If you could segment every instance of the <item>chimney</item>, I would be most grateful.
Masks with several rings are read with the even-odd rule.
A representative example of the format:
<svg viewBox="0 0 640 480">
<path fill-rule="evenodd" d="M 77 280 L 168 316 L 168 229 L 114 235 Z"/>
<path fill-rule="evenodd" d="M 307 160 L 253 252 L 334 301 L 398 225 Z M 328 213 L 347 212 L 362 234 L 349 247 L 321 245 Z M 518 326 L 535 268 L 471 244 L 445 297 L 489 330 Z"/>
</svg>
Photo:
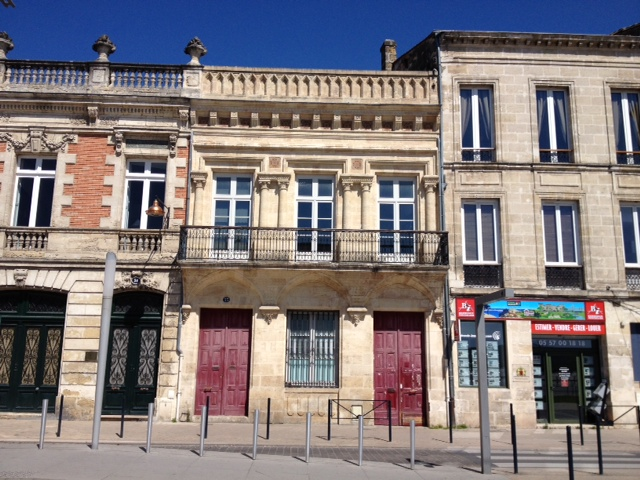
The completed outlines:
<svg viewBox="0 0 640 480">
<path fill-rule="evenodd" d="M 391 71 L 393 64 L 397 58 L 397 43 L 393 40 L 386 39 L 380 48 L 381 56 L 382 70 Z"/>
</svg>

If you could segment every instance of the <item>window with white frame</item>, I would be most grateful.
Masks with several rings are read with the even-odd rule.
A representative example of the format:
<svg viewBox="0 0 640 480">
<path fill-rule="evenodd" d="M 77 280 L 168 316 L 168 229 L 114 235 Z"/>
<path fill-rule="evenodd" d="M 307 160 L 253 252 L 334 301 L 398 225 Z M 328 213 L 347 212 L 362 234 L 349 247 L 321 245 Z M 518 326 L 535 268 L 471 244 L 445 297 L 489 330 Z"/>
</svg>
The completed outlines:
<svg viewBox="0 0 640 480">
<path fill-rule="evenodd" d="M 332 178 L 299 178 L 297 182 L 297 225 L 298 229 L 297 238 L 297 259 L 330 259 L 332 254 L 333 234 L 330 230 L 334 225 L 334 182 Z"/>
<path fill-rule="evenodd" d="M 157 199 L 164 204 L 166 173 L 166 162 L 143 160 L 130 160 L 127 165 L 126 182 L 127 198 L 123 224 L 124 228 L 139 229 L 159 229 L 163 227 L 163 217 L 150 217 L 145 213 Z"/>
<path fill-rule="evenodd" d="M 494 161 L 494 142 L 495 138 L 494 125 L 494 111 L 492 90 L 488 88 L 464 88 L 460 89 L 461 112 L 462 158 L 466 161 Z"/>
<path fill-rule="evenodd" d="M 43 158 L 19 158 L 17 173 L 17 180 L 14 201 L 13 226 L 28 227 L 47 227 L 51 225 L 51 217 L 55 182 L 56 160 Z"/>
<path fill-rule="evenodd" d="M 622 205 L 621 210 L 622 229 L 624 246 L 625 264 L 627 267 L 640 268 L 639 249 L 640 251 L 640 238 L 639 213 L 640 207 L 636 205 Z"/>
<path fill-rule="evenodd" d="M 551 266 L 578 266 L 581 260 L 579 253 L 579 222 L 577 208 L 576 204 L 566 203 L 547 203 L 542 206 L 545 253 L 546 265 Z"/>
<path fill-rule="evenodd" d="M 617 163 L 622 164 L 640 164 L 640 106 L 638 93 L 624 92 L 612 92 L 612 98 L 615 136 L 616 140 Z"/>
<path fill-rule="evenodd" d="M 286 387 L 337 387 L 338 347 L 338 312 L 326 311 L 288 311 L 287 328 Z"/>
<path fill-rule="evenodd" d="M 380 251 L 383 260 L 392 261 L 411 261 L 415 252 L 415 184 L 413 180 L 404 179 L 390 180 L 379 180 L 379 207 L 380 237 Z"/>
<path fill-rule="evenodd" d="M 227 252 L 235 258 L 242 258 L 248 255 L 249 245 L 249 230 L 241 227 L 249 227 L 251 223 L 252 178 L 248 176 L 234 175 L 219 175 L 214 178 L 214 226 L 215 226 L 213 247 L 215 251 Z"/>
<path fill-rule="evenodd" d="M 495 264 L 499 262 L 499 214 L 498 203 L 494 201 L 464 201 L 462 205 L 464 249 L 464 263 Z"/>
<path fill-rule="evenodd" d="M 541 89 L 536 92 L 540 158 L 540 162 L 563 163 L 569 163 L 573 161 L 572 154 L 571 131 L 567 92 L 561 90 Z"/>
</svg>

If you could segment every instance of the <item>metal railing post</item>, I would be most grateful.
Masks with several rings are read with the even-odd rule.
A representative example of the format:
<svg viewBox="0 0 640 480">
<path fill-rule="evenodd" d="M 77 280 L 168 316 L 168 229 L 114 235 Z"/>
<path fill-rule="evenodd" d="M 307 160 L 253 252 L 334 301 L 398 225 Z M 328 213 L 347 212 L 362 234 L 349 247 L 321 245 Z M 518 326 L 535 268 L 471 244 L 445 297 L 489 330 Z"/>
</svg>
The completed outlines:
<svg viewBox="0 0 640 480">
<path fill-rule="evenodd" d="M 120 438 L 123 438 L 124 434 L 125 411 L 126 405 L 126 399 L 125 395 L 123 395 L 122 400 L 121 412 L 120 433 Z"/>
<path fill-rule="evenodd" d="M 58 426 L 56 434 L 57 438 L 61 436 L 61 429 L 63 412 L 64 400 L 64 395 L 61 395 L 59 407 Z"/>
<path fill-rule="evenodd" d="M 210 406 L 210 396 L 207 396 L 206 404 L 205 427 L 204 437 L 205 439 L 208 438 L 208 426 L 209 420 L 208 422 L 208 417 Z"/>
<path fill-rule="evenodd" d="M 574 480 L 574 474 L 573 455 L 572 448 L 571 431 L 571 427 L 567 425 L 566 429 L 567 441 L 567 450 L 568 460 L 569 476 L 570 480 Z"/>
<path fill-rule="evenodd" d="M 309 463 L 310 453 L 311 431 L 311 413 L 307 411 L 306 418 L 306 447 L 305 451 L 306 455 L 305 454 L 306 463 Z"/>
<path fill-rule="evenodd" d="M 331 429 L 332 409 L 332 401 L 330 398 L 328 401 L 328 413 L 327 418 L 328 416 L 327 435 L 327 440 L 330 441 L 331 439 Z"/>
<path fill-rule="evenodd" d="M 412 470 L 414 469 L 415 465 L 415 420 L 411 420 L 410 427 L 410 466 Z"/>
<path fill-rule="evenodd" d="M 363 452 L 363 419 L 362 415 L 359 415 L 358 418 L 358 466 L 362 466 Z"/>
<path fill-rule="evenodd" d="M 271 410 L 271 398 L 269 397 L 267 401 L 267 412 L 266 433 L 266 440 L 269 440 L 270 436 L 270 430 Z"/>
<path fill-rule="evenodd" d="M 200 451 L 199 456 L 202 457 L 204 453 L 205 428 L 205 426 L 207 423 L 207 419 L 208 413 L 206 405 L 204 408 L 203 406 L 203 411 L 201 414 L 200 437 Z"/>
<path fill-rule="evenodd" d="M 391 402 L 392 401 L 388 400 L 387 407 L 388 413 L 387 411 L 388 417 L 388 432 L 389 442 L 392 442 L 392 427 Z"/>
<path fill-rule="evenodd" d="M 582 447 L 584 444 L 583 424 L 584 422 L 584 409 L 582 405 L 578 404 L 579 427 L 580 431 L 580 440 Z"/>
<path fill-rule="evenodd" d="M 516 418 L 513 412 L 513 406 L 512 403 L 510 407 L 511 413 L 510 415 L 511 419 L 511 438 L 513 453 L 513 457 L 514 473 L 517 474 L 518 472 L 518 456 L 517 445 L 516 422 Z"/>
<path fill-rule="evenodd" d="M 253 442 L 253 455 L 252 459 L 256 461 L 257 455 L 258 431 L 260 410 L 256 409 L 255 411 L 254 420 Z"/>
<path fill-rule="evenodd" d="M 154 407 L 154 403 L 149 403 L 148 406 L 148 417 L 147 436 L 146 453 L 150 453 L 151 447 L 152 428 L 153 422 Z"/>
<path fill-rule="evenodd" d="M 44 447 L 44 442 L 46 426 L 46 417 L 48 409 L 48 399 L 43 399 L 42 406 L 42 416 L 41 420 L 40 439 L 38 447 L 39 449 L 43 449 Z"/>
<path fill-rule="evenodd" d="M 598 460 L 599 474 L 603 476 L 603 461 L 602 455 L 601 432 L 600 426 L 601 421 L 600 416 L 596 413 L 596 428 L 597 442 Z"/>
</svg>

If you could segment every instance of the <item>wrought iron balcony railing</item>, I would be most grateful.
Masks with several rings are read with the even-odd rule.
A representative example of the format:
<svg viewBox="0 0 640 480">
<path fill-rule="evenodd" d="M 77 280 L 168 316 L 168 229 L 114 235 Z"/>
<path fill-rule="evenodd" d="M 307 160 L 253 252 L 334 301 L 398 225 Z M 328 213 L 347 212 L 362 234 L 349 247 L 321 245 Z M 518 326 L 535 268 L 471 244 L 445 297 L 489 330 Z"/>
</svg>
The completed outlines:
<svg viewBox="0 0 640 480">
<path fill-rule="evenodd" d="M 624 165 L 640 165 L 640 152 L 634 151 L 618 151 L 616 154 L 617 164 Z"/>
<path fill-rule="evenodd" d="M 406 264 L 444 266 L 448 265 L 448 236 L 446 232 L 358 230 L 233 227 L 208 227 L 188 226 L 181 228 L 179 252 L 179 260 L 185 261 L 226 262 L 230 261 L 277 262 L 289 263 L 300 262 L 316 262 L 350 264 Z"/>
<path fill-rule="evenodd" d="M 540 161 L 543 163 L 573 163 L 573 150 L 566 149 L 562 150 L 563 149 L 550 150 L 540 149 Z"/>
<path fill-rule="evenodd" d="M 626 279 L 627 289 L 631 291 L 640 291 L 640 268 L 626 268 Z"/>
<path fill-rule="evenodd" d="M 584 274 L 582 265 L 577 267 L 546 267 L 546 286 L 550 289 L 584 289 Z"/>
</svg>

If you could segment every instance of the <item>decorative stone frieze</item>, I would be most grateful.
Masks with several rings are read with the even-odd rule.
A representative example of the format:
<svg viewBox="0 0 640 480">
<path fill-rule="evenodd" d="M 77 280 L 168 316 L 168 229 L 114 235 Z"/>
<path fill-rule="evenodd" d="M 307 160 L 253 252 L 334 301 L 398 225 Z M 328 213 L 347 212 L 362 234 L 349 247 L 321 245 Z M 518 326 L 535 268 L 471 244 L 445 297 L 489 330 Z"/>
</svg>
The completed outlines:
<svg viewBox="0 0 640 480">
<path fill-rule="evenodd" d="M 367 308 L 363 307 L 348 307 L 347 310 L 347 315 L 346 319 L 352 323 L 356 327 L 363 321 L 365 316 L 367 312 Z"/>
<path fill-rule="evenodd" d="M 176 134 L 170 134 L 169 139 L 169 154 L 172 158 L 176 156 L 176 149 L 178 137 Z"/>
<path fill-rule="evenodd" d="M 26 283 L 26 279 L 28 274 L 28 270 L 26 269 L 15 269 L 13 273 L 15 285 L 20 287 L 24 287 Z"/>
<path fill-rule="evenodd" d="M 153 290 L 159 290 L 159 284 L 153 273 L 137 270 L 120 272 L 115 281 L 115 289 L 130 289 Z"/>
<path fill-rule="evenodd" d="M 72 134 L 56 135 L 51 138 L 44 132 L 44 129 L 31 129 L 27 135 L 20 140 L 9 133 L 0 133 L 0 141 L 7 141 L 7 150 L 24 151 L 29 151 L 35 153 L 44 152 L 66 152 L 67 144 L 77 142 L 77 136 Z"/>
<path fill-rule="evenodd" d="M 208 175 L 206 171 L 192 171 L 190 175 L 191 181 L 193 184 L 195 188 L 204 188 Z"/>
<path fill-rule="evenodd" d="M 115 131 L 113 136 L 113 140 L 115 147 L 115 152 L 116 156 L 120 156 L 122 154 L 123 148 L 124 135 L 122 132 L 116 131 Z"/>
<path fill-rule="evenodd" d="M 97 122 L 98 118 L 98 107 L 96 106 L 88 106 L 87 108 L 88 112 L 89 124 L 91 126 L 95 126 Z"/>
<path fill-rule="evenodd" d="M 181 314 L 181 321 L 183 325 L 185 325 L 188 319 L 191 312 L 192 312 L 192 308 L 191 305 L 187 304 L 183 304 L 180 310 Z"/>
<path fill-rule="evenodd" d="M 280 312 L 280 307 L 276 306 L 259 306 L 259 313 L 267 324 L 270 325 L 275 318 L 276 318 Z"/>
<path fill-rule="evenodd" d="M 257 178 L 257 184 L 262 186 L 262 188 L 270 188 L 273 182 L 278 190 L 287 190 L 289 186 L 291 179 L 291 175 L 287 174 L 277 173 L 279 174 L 271 173 L 258 173 Z"/>
</svg>

